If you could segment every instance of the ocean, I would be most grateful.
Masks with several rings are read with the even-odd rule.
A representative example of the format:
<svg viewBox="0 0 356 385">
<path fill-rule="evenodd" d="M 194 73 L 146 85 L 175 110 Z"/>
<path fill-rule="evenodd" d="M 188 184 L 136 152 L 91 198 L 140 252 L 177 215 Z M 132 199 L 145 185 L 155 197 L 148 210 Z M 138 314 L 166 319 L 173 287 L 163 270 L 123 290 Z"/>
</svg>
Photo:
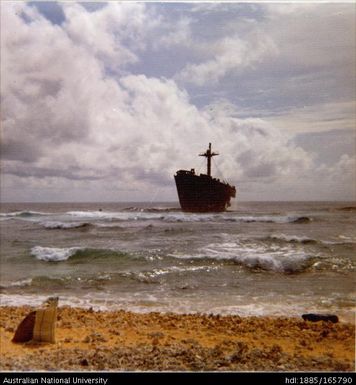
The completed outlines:
<svg viewBox="0 0 356 385">
<path fill-rule="evenodd" d="M 181 212 L 178 203 L 155 203 L 1 203 L 0 224 L 1 246 L 0 297 L 1 305 L 37 305 L 50 296 L 59 296 L 59 304 L 101 310 L 121 309 L 139 312 L 161 312 L 252 315 L 288 316 L 299 317 L 304 313 L 316 312 L 337 314 L 342 321 L 354 322 L 355 306 L 356 224 L 356 204 L 347 202 L 238 202 L 224 213 L 194 214 Z"/>
</svg>

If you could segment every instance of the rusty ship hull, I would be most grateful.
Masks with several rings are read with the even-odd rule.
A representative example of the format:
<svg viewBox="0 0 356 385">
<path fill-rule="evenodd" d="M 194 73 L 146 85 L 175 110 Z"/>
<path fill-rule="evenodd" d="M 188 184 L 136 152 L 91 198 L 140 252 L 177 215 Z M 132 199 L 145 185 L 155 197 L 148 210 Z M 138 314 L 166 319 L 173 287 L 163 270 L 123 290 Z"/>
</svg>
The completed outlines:
<svg viewBox="0 0 356 385">
<path fill-rule="evenodd" d="M 231 198 L 236 197 L 236 188 L 211 176 L 211 158 L 220 154 L 212 152 L 211 147 L 211 143 L 209 143 L 209 147 L 206 152 L 199 155 L 207 158 L 207 174 L 196 175 L 194 168 L 189 171 L 185 170 L 179 170 L 174 177 L 176 184 L 179 200 L 182 210 L 188 212 L 223 212 L 229 207 Z"/>
<path fill-rule="evenodd" d="M 190 212 L 224 212 L 230 205 L 230 199 L 235 196 L 236 192 L 234 187 L 220 181 L 205 174 L 195 175 L 194 171 L 179 170 L 175 176 L 175 180 L 180 204 L 183 211 Z"/>
</svg>

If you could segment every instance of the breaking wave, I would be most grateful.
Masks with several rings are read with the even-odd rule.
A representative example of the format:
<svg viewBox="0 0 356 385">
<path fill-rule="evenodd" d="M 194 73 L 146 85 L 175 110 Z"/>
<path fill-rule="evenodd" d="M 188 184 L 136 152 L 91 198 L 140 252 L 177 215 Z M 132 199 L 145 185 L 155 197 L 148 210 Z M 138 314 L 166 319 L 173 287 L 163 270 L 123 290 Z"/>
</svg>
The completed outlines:
<svg viewBox="0 0 356 385">
<path fill-rule="evenodd" d="M 95 211 L 72 211 L 65 213 L 72 217 L 86 219 L 84 220 L 133 221 L 156 220 L 168 222 L 232 222 L 251 223 L 255 222 L 268 223 L 278 223 L 282 224 L 289 223 L 308 223 L 312 221 L 312 218 L 301 216 L 279 215 L 262 215 L 249 216 L 239 215 L 235 212 L 220 214 L 213 213 L 205 214 L 185 213 L 175 209 L 140 209 L 133 207 L 119 212 Z"/>
<path fill-rule="evenodd" d="M 304 223 L 308 223 L 312 221 L 313 220 L 309 217 L 303 216 L 299 217 L 298 217 L 293 220 L 292 219 L 292 223 L 299 223 L 303 224 Z"/>
<path fill-rule="evenodd" d="M 23 218 L 32 217 L 37 216 L 35 217 L 42 216 L 51 215 L 51 213 L 40 212 L 34 211 L 15 211 L 17 212 L 1 213 L 0 212 L 0 217 L 3 218 L 14 218 L 18 217 Z"/>
<path fill-rule="evenodd" d="M 91 211 L 71 211 L 66 213 L 72 217 L 79 218 L 84 218 L 88 220 L 106 220 L 113 221 L 111 220 L 124 221 L 150 220 L 159 219 L 165 219 L 161 214 L 145 212 L 129 212 L 131 211 L 125 212 L 126 211 L 118 212 Z"/>
<path fill-rule="evenodd" d="M 34 211 L 18 211 L 6 213 L 0 213 L 0 220 L 15 219 L 13 218 L 24 219 L 31 219 L 37 222 L 37 218 L 45 216 L 50 216 L 54 220 L 41 223 L 45 228 L 75 228 L 81 226 L 85 226 L 88 222 L 99 221 L 137 221 L 154 220 L 168 222 L 226 222 L 249 223 L 259 222 L 262 223 L 275 223 L 280 224 L 293 223 L 302 224 L 311 222 L 313 219 L 307 216 L 285 215 L 281 214 L 261 215 L 246 215 L 233 211 L 222 213 L 186 213 L 176 208 L 147 208 L 129 207 L 117 212 L 105 211 L 101 210 L 89 211 L 70 211 L 63 213 L 53 213 Z M 68 224 L 73 218 L 83 221 L 79 224 Z M 53 218 L 58 215 L 62 218 L 58 221 Z"/>
<path fill-rule="evenodd" d="M 110 265 L 110 259 L 116 260 L 119 258 L 123 259 L 127 257 L 131 259 L 136 259 L 149 258 L 149 256 L 136 253 L 132 254 L 113 249 L 107 248 L 74 247 L 63 248 L 35 246 L 30 251 L 30 255 L 41 261 L 50 262 L 60 262 L 70 260 L 81 263 L 91 263 L 99 259 L 105 259 Z"/>
<path fill-rule="evenodd" d="M 320 240 L 307 237 L 306 236 L 288 235 L 282 233 L 280 234 L 273 234 L 263 239 L 269 241 L 280 242 L 284 242 L 294 244 L 313 245 L 319 244 L 327 247 L 337 245 L 342 246 L 353 247 L 356 242 L 356 239 L 340 235 L 339 238 L 341 240 Z"/>
<path fill-rule="evenodd" d="M 287 273 L 296 273 L 304 271 L 312 265 L 313 257 L 301 250 L 297 250 L 292 247 L 281 247 L 275 248 L 260 244 L 252 244 L 236 242 L 227 242 L 225 243 L 213 243 L 199 250 L 198 254 L 187 255 L 169 254 L 172 257 L 187 259 L 211 259 L 219 261 L 229 261 L 240 264 L 248 268 L 255 269 L 260 269 L 268 271 Z"/>
<path fill-rule="evenodd" d="M 92 226 L 90 223 L 84 222 L 61 222 L 52 221 L 48 222 L 41 222 L 40 225 L 47 229 L 83 229 L 88 228 Z"/>
<path fill-rule="evenodd" d="M 130 212 L 147 212 L 152 213 L 171 212 L 177 212 L 181 211 L 180 209 L 175 207 L 175 208 L 156 207 L 146 208 L 140 208 L 135 206 L 131 206 L 131 207 L 124 208 L 123 211 Z"/>
<path fill-rule="evenodd" d="M 320 242 L 318 240 L 303 236 L 290 235 L 280 234 L 272 234 L 272 235 L 266 238 L 266 240 L 279 241 L 281 241 L 291 243 L 310 244 L 316 244 Z"/>
<path fill-rule="evenodd" d="M 244 216 L 232 218 L 230 219 L 236 222 L 240 222 L 251 223 L 255 222 L 268 223 L 278 223 L 282 224 L 289 223 L 307 223 L 311 222 L 312 219 L 308 217 L 303 216 L 301 217 L 297 216 L 279 215 L 268 215 L 264 216 Z"/>
<path fill-rule="evenodd" d="M 35 257 L 37 259 L 42 261 L 53 262 L 65 261 L 82 249 L 78 247 L 64 248 L 58 248 L 46 247 L 36 246 L 31 249 L 31 255 Z"/>
</svg>

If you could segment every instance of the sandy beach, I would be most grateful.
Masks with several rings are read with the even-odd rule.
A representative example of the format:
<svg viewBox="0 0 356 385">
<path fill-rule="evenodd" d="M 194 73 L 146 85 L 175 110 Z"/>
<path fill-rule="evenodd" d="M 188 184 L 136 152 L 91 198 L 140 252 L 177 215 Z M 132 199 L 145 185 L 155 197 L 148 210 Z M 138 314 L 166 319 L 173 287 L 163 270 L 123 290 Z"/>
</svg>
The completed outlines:
<svg viewBox="0 0 356 385">
<path fill-rule="evenodd" d="M 137 371 L 355 371 L 355 326 L 349 323 L 307 322 L 300 318 L 289 318 L 222 316 L 197 314 L 181 315 L 170 313 L 153 313 L 139 314 L 121 310 L 107 312 L 65 307 L 58 308 L 58 319 L 56 325 L 56 344 L 34 343 L 15 344 L 11 342 L 18 324 L 34 308 L 26 307 L 1 307 L 0 318 L 1 348 L 1 370 L 12 371 Z"/>
</svg>

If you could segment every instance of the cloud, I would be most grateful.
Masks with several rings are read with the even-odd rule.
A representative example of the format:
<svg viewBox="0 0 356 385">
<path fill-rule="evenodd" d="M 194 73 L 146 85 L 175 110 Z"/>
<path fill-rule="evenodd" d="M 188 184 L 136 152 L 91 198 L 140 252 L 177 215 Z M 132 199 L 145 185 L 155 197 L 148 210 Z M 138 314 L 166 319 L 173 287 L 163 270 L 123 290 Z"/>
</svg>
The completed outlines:
<svg viewBox="0 0 356 385">
<path fill-rule="evenodd" d="M 66 20 L 64 27 L 71 41 L 78 47 L 82 47 L 86 50 L 90 50 L 91 54 L 100 59 L 107 65 L 120 67 L 128 63 L 136 62 L 138 60 L 134 50 L 142 50 L 142 43 L 144 34 L 151 28 L 151 20 L 146 17 L 144 4 L 138 3 L 130 3 L 123 5 L 111 2 L 104 7 L 99 9 L 94 12 L 88 12 L 78 3 L 63 3 L 63 7 Z"/>
<path fill-rule="evenodd" d="M 352 129 L 335 129 L 328 131 L 321 131 L 300 133 L 293 138 L 293 142 L 301 147 L 309 153 L 315 153 L 316 157 L 316 164 L 324 164 L 329 166 L 336 164 L 343 155 L 347 155 L 351 158 L 355 156 L 356 133 L 353 127 Z"/>
<path fill-rule="evenodd" d="M 201 86 L 208 82 L 215 83 L 232 71 L 239 71 L 255 65 L 266 57 L 276 53 L 276 47 L 271 39 L 258 32 L 254 32 L 246 39 L 241 39 L 239 36 L 225 37 L 206 47 L 212 58 L 202 63 L 196 64 L 189 64 L 177 75 L 177 79 L 184 82 L 189 82 Z"/>
<path fill-rule="evenodd" d="M 355 121 L 356 101 L 352 100 L 348 101 L 337 101 L 330 103 L 323 103 L 292 108 L 282 110 L 277 113 L 265 111 L 259 111 L 264 115 L 264 119 L 280 129 L 291 133 L 316 132 L 327 132 L 331 130 L 345 130 L 343 129 L 353 130 L 355 126 Z"/>
<path fill-rule="evenodd" d="M 130 7 L 120 14 L 119 20 L 126 25 L 111 31 L 103 20 L 104 16 L 112 14 L 105 7 L 94 13 L 94 24 L 98 39 L 97 46 L 88 43 L 87 29 L 79 28 L 73 34 L 73 25 L 81 25 L 91 14 L 79 6 L 65 6 L 66 19 L 61 28 L 52 24 L 34 9 L 24 4 L 6 7 L 3 15 L 5 60 L 1 63 L 5 81 L 2 85 L 3 109 L 3 171 L 17 176 L 33 178 L 51 177 L 74 179 L 120 178 L 123 184 L 129 183 L 142 189 L 142 183 L 151 180 L 153 184 L 162 184 L 158 175 L 164 180 L 171 177 L 173 164 L 179 157 L 183 157 L 183 142 L 176 141 L 176 136 L 186 134 L 197 126 L 204 127 L 204 122 L 196 108 L 189 103 L 187 94 L 178 88 L 174 82 L 166 79 L 147 78 L 143 75 L 132 75 L 115 78 L 105 73 L 106 60 L 123 67 L 127 64 L 126 57 L 117 56 L 117 50 L 111 47 L 112 40 L 106 36 L 116 35 L 117 40 L 126 41 L 127 37 L 139 35 L 138 25 L 147 28 L 141 17 L 129 18 L 130 12 L 142 12 L 141 5 L 137 10 Z M 25 19 L 19 15 L 24 13 L 29 16 Z M 101 47 L 100 41 L 109 42 Z M 120 28 L 124 31 L 122 37 L 119 32 Z M 134 32 L 128 30 L 132 27 Z"/>
<path fill-rule="evenodd" d="M 59 24 L 53 23 L 34 7 L 26 3 L 9 2 L 2 6 L 2 82 L 1 86 L 2 108 L 2 188 L 6 199 L 30 200 L 135 200 L 149 199 L 160 189 L 162 199 L 176 199 L 173 175 L 178 169 L 191 169 L 202 161 L 197 155 L 211 142 L 216 150 L 222 152 L 213 165 L 213 173 L 225 178 L 242 190 L 247 186 L 245 198 L 256 196 L 263 199 L 274 197 L 276 189 L 283 192 L 282 197 L 306 184 L 314 190 L 315 176 L 325 179 L 325 186 L 336 181 L 345 182 L 348 187 L 345 196 L 352 191 L 348 183 L 354 163 L 353 157 L 342 153 L 333 164 L 315 163 L 316 155 L 293 139 L 293 133 L 289 133 L 272 120 L 257 118 L 251 113 L 242 117 L 241 110 L 228 100 L 214 100 L 201 109 L 193 104 L 189 91 L 177 79 L 131 72 L 132 66 L 143 58 L 142 53 L 156 55 L 160 47 L 165 50 L 182 45 L 188 37 L 192 39 L 193 21 L 184 15 L 168 30 L 167 20 L 156 14 L 157 9 L 142 3 L 109 3 L 105 6 L 90 10 L 79 4 L 60 3 L 65 19 Z M 206 43 L 200 49 L 201 56 L 211 55 L 207 61 L 196 64 L 189 63 L 181 73 L 181 77 L 200 85 L 208 80 L 218 82 L 232 72 L 253 67 L 268 57 L 276 54 L 274 42 L 258 29 L 242 37 L 235 33 Z M 313 119 L 315 111 L 310 108 L 305 111 L 306 120 Z M 196 41 L 185 42 L 186 49 L 194 49 Z M 327 116 L 332 117 L 343 111 L 336 108 Z M 161 36 L 154 48 L 151 38 Z M 300 191 L 300 196 L 308 197 L 308 193 Z M 198 170 L 205 173 L 205 164 Z M 331 194 L 343 194 L 335 190 Z M 161 31 L 167 32 L 162 38 Z"/>
<path fill-rule="evenodd" d="M 98 180 L 103 179 L 107 176 L 103 175 L 95 175 L 88 170 L 86 173 L 84 170 L 78 167 L 65 168 L 67 169 L 60 168 L 50 167 L 52 168 L 39 167 L 23 164 L 16 162 L 12 162 L 5 165 L 2 170 L 5 174 L 9 174 L 14 175 L 20 177 L 30 178 L 34 177 L 40 179 L 44 179 L 48 177 L 60 178 L 64 178 L 70 180 Z"/>
<path fill-rule="evenodd" d="M 354 63 L 354 57 L 352 53 L 355 47 L 355 8 L 348 4 L 329 3 L 324 5 L 315 3 L 313 4 L 295 4 L 290 7 L 282 4 L 266 6 L 266 19 L 265 30 L 274 40 L 280 48 L 281 55 L 278 59 L 283 60 L 285 64 L 301 68 L 318 69 L 322 71 L 333 69 L 338 77 L 349 76 Z"/>
<path fill-rule="evenodd" d="M 259 91 L 263 91 L 262 97 L 269 99 L 271 109 L 283 103 L 291 105 L 304 101 L 309 104 L 322 101 L 326 103 L 337 97 L 344 100 L 354 96 L 355 82 L 355 8 L 348 4 L 270 4 L 254 5 L 224 4 L 220 7 L 216 4 L 205 6 L 199 19 L 191 25 L 192 37 L 188 44 L 201 53 L 200 61 L 195 58 L 176 74 L 176 79 L 185 83 L 207 88 L 211 91 L 215 86 L 226 87 L 230 83 L 234 84 L 235 95 L 243 92 L 249 96 L 248 103 L 264 102 L 259 97 Z M 197 24 L 205 32 L 194 35 Z M 221 25 L 221 17 L 222 9 L 226 21 L 225 26 Z M 209 11 L 209 20 L 204 14 Z M 213 39 L 212 34 L 217 34 L 217 38 Z"/>
<path fill-rule="evenodd" d="M 170 48 L 179 45 L 186 45 L 192 38 L 192 34 L 191 27 L 192 19 L 188 17 L 182 17 L 175 21 L 173 27 L 171 22 L 166 21 L 162 21 L 160 28 L 164 30 L 164 33 L 158 39 L 152 42 L 153 47 L 157 49 L 164 47 Z"/>
<path fill-rule="evenodd" d="M 220 134 L 218 141 L 225 143 L 229 156 L 224 158 L 221 165 L 224 170 L 229 173 L 229 176 L 237 175 L 237 179 L 242 183 L 254 181 L 258 179 L 264 183 L 270 183 L 281 177 L 291 179 L 310 168 L 313 161 L 312 157 L 300 147 L 290 142 L 290 137 L 267 122 L 261 119 L 253 118 L 238 118 L 238 111 L 233 106 L 226 103 L 219 103 L 207 109 L 211 123 Z"/>
</svg>

